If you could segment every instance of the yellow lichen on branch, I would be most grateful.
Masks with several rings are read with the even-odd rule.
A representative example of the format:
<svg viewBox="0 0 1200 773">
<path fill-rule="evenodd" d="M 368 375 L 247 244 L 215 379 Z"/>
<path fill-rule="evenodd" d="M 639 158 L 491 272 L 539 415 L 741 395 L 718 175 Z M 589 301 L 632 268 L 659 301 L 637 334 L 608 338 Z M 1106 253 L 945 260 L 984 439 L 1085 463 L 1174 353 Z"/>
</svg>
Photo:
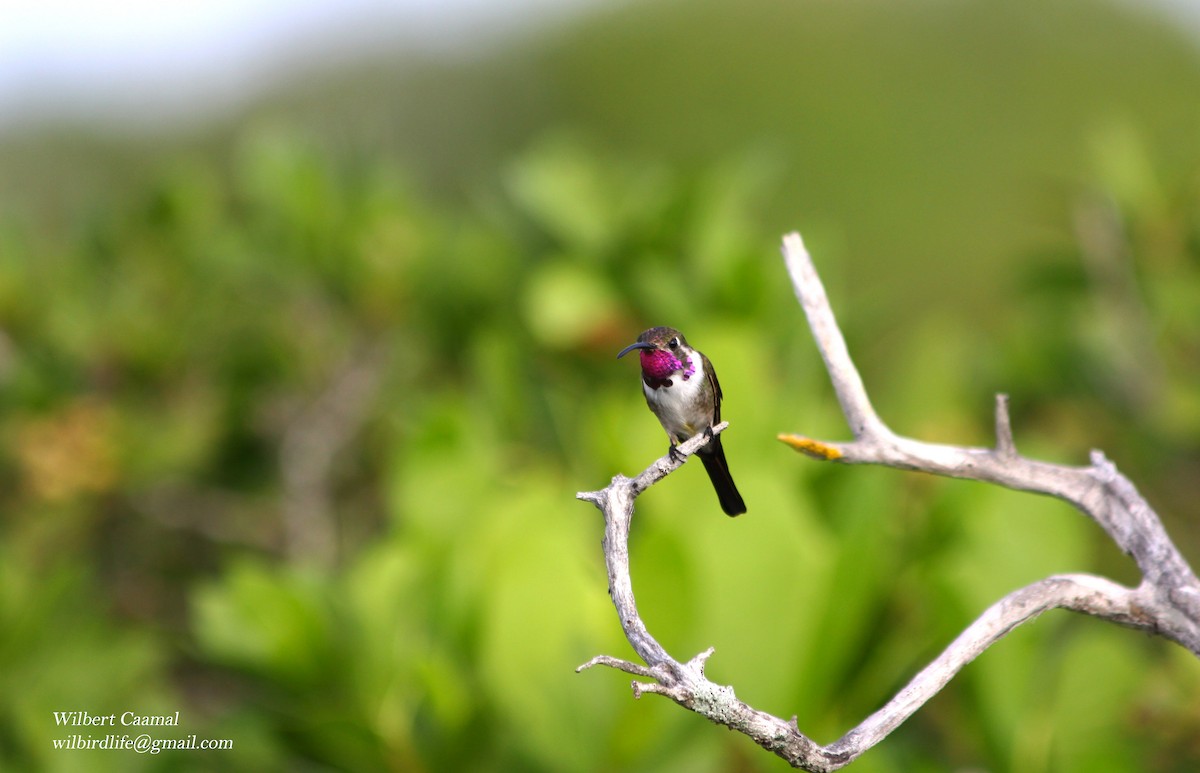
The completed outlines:
<svg viewBox="0 0 1200 773">
<path fill-rule="evenodd" d="M 778 434 L 777 439 L 798 451 L 815 458 L 827 461 L 837 460 L 842 456 L 842 452 L 836 447 L 804 436 L 789 434 Z"/>
</svg>

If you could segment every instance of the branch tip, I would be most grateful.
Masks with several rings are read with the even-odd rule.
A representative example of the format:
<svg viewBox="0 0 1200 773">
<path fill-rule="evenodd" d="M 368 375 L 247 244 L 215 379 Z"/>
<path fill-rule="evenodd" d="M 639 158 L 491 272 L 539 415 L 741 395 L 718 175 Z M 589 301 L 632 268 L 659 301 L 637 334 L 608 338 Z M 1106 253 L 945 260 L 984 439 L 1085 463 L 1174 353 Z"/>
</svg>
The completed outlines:
<svg viewBox="0 0 1200 773">
<path fill-rule="evenodd" d="M 628 661 L 605 655 L 598 655 L 576 668 L 576 674 L 596 666 L 605 666 L 638 676 L 649 678 L 655 678 L 654 672 L 648 667 Z"/>
<path fill-rule="evenodd" d="M 708 660 L 715 652 L 715 647 L 710 647 L 699 653 L 690 660 L 687 665 L 692 668 L 697 669 L 700 675 L 704 675 L 706 665 Z"/>
<path fill-rule="evenodd" d="M 782 242 L 783 242 L 782 251 L 785 257 L 802 254 L 807 255 L 807 251 L 802 238 L 799 232 L 793 231 L 784 236 Z"/>
<path fill-rule="evenodd" d="M 1009 409 L 1009 401 L 1007 393 L 997 393 L 995 405 L 995 420 L 996 450 L 1002 457 L 1016 457 L 1017 453 L 1013 437 Z"/>
</svg>

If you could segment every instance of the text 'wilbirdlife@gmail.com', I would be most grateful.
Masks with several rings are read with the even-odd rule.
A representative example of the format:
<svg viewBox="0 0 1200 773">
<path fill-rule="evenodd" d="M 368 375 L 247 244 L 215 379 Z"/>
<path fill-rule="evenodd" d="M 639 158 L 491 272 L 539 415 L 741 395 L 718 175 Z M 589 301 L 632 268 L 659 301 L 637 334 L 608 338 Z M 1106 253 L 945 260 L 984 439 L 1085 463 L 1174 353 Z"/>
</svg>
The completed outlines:
<svg viewBox="0 0 1200 773">
<path fill-rule="evenodd" d="M 162 737 L 146 731 L 150 728 L 178 728 L 180 724 L 180 711 L 167 714 L 146 714 L 130 711 L 96 714 L 86 711 L 53 711 L 55 727 L 78 729 L 63 736 L 53 738 L 54 749 L 65 751 L 128 751 L 157 754 L 163 751 L 184 750 L 232 750 L 233 739 L 199 738 L 196 734 Z M 89 731 L 110 727 L 113 731 L 103 734 Z M 126 732 L 116 732 L 122 728 Z M 80 732 L 86 728 L 89 732 Z"/>
</svg>

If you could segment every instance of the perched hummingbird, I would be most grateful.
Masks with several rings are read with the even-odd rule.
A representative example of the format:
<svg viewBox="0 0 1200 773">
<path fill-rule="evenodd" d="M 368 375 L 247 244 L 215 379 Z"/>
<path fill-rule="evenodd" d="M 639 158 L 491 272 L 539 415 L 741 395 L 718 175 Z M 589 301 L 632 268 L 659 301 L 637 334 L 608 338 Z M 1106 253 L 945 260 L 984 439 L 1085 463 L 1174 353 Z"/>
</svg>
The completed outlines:
<svg viewBox="0 0 1200 773">
<path fill-rule="evenodd" d="M 712 427 L 720 422 L 721 389 L 712 365 L 705 355 L 689 346 L 681 333 L 671 327 L 653 327 L 640 334 L 636 342 L 625 348 L 617 355 L 618 359 L 633 350 L 638 350 L 641 362 L 643 391 L 649 408 L 657 417 L 670 438 L 670 453 L 675 454 L 677 443 L 687 440 L 702 431 L 710 433 Z M 719 435 L 697 452 L 716 490 L 723 511 L 731 517 L 746 512 L 746 507 L 732 479 Z"/>
</svg>

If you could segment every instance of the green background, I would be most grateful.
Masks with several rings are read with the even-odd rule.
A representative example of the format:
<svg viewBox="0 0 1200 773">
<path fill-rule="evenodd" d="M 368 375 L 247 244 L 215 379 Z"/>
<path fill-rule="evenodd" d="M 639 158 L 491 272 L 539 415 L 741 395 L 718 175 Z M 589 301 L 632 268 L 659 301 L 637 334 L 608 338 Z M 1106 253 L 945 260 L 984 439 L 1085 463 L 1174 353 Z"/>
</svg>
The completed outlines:
<svg viewBox="0 0 1200 773">
<path fill-rule="evenodd" d="M 120 136 L 67 125 L 7 136 L 0 152 L 0 756 L 3 770 L 759 771 L 785 769 L 782 760 L 654 695 L 634 701 L 624 673 L 574 668 L 598 653 L 630 657 L 606 593 L 599 513 L 573 495 L 640 470 L 665 451 L 665 437 L 641 399 L 635 365 L 613 355 L 648 325 L 675 325 L 716 364 L 725 393 L 726 450 L 750 513 L 725 519 L 699 466 L 690 464 L 639 498 L 631 544 L 634 586 L 649 629 L 681 661 L 712 645 L 708 676 L 828 744 L 881 705 L 992 601 L 1051 572 L 1092 571 L 1135 584 L 1136 571 L 1093 524 L 1060 502 L 967 482 L 809 461 L 774 440 L 780 431 L 841 440 L 848 435 L 777 252 L 784 231 L 802 230 L 879 412 L 896 431 L 929 441 L 990 445 L 993 393 L 1010 393 L 1017 447 L 1032 457 L 1078 465 L 1099 447 L 1139 486 L 1193 565 L 1200 556 L 1195 500 L 1200 450 L 1200 46 L 1149 13 L 1103 2 L 692 2 L 624 4 L 465 56 L 424 59 L 396 54 L 329 68 L 225 118 L 170 135 Z M 854 764 L 852 771 L 1190 771 L 1200 765 L 1200 663 L 1180 647 L 1093 619 L 1052 612 L 993 647 L 897 732 Z M 234 739 L 232 752 L 54 752 L 53 711 L 181 713 L 180 735 Z"/>
</svg>

